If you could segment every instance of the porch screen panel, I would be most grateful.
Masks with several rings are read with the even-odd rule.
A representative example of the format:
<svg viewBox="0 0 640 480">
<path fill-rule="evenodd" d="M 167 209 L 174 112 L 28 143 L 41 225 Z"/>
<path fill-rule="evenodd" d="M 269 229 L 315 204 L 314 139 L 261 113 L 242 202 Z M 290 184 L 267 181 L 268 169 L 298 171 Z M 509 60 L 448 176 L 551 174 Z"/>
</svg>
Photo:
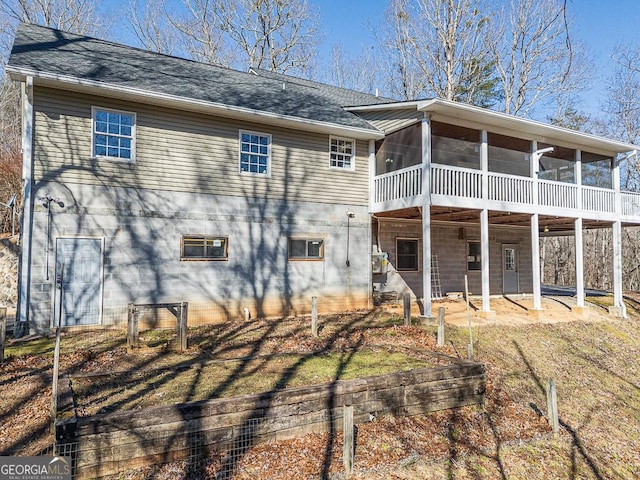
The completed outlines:
<svg viewBox="0 0 640 480">
<path fill-rule="evenodd" d="M 417 123 L 386 136 L 384 140 L 376 142 L 376 175 L 387 173 L 418 165 L 422 163 L 422 150 L 421 123 Z"/>
<path fill-rule="evenodd" d="M 610 189 L 613 189 L 612 171 L 611 166 L 612 158 L 601 155 L 586 152 L 582 152 L 581 156 L 582 160 L 582 166 L 581 170 L 582 174 L 582 184 L 588 186 Z"/>
<path fill-rule="evenodd" d="M 530 141 L 488 132 L 488 163 L 489 171 L 497 173 L 527 177 L 530 177 L 530 157 L 531 143 Z"/>
<path fill-rule="evenodd" d="M 431 122 L 432 157 L 431 162 L 437 164 L 461 167 L 475 169 L 480 169 L 480 133 L 478 130 L 436 122 Z"/>
</svg>

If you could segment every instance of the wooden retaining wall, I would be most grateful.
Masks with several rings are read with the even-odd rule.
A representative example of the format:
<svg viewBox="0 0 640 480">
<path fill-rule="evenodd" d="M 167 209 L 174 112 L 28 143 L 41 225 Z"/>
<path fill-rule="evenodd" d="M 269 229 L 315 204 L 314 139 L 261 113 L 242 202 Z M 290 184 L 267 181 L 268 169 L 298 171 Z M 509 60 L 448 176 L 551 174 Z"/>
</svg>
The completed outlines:
<svg viewBox="0 0 640 480">
<path fill-rule="evenodd" d="M 372 413 L 377 416 L 387 413 L 398 415 L 412 415 L 483 403 L 486 383 L 485 370 L 482 364 L 458 361 L 456 365 L 415 370 L 318 385 L 280 390 L 266 393 L 179 404 L 136 411 L 117 412 L 59 422 L 57 433 L 60 446 L 74 451 L 77 478 L 102 476 L 141 466 L 191 458 L 214 451 L 223 452 L 231 449 L 240 455 L 253 445 L 269 441 L 285 439 L 311 432 L 342 431 L 343 405 L 354 405 L 354 423 L 368 422 Z"/>
</svg>

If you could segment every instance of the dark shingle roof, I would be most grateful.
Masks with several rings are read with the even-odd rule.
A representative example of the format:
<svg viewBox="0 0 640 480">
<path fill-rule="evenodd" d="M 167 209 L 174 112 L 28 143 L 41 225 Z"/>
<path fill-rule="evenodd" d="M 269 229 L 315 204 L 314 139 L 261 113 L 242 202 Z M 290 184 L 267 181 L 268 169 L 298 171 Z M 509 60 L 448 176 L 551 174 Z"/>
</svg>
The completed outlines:
<svg viewBox="0 0 640 480">
<path fill-rule="evenodd" d="M 26 70 L 36 73 L 67 76 L 101 83 L 190 99 L 262 111 L 267 113 L 376 131 L 375 127 L 353 113 L 345 111 L 342 107 L 347 106 L 386 103 L 391 100 L 284 75 L 261 71 L 248 73 L 161 54 L 30 24 L 21 24 L 17 30 L 14 44 L 8 63 L 8 69 Z"/>
</svg>

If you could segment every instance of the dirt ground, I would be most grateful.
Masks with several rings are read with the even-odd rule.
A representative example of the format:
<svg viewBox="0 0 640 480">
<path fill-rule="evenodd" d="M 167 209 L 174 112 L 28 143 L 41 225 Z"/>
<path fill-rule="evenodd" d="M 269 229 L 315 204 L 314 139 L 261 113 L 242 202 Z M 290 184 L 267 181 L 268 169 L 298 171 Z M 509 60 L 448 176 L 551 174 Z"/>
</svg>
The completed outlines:
<svg viewBox="0 0 640 480">
<path fill-rule="evenodd" d="M 610 317 L 605 308 L 590 302 L 586 302 L 587 306 L 585 313 L 577 313 L 571 309 L 576 306 L 576 298 L 569 296 L 543 296 L 541 300 L 542 312 L 538 313 L 534 310 L 533 299 L 532 295 L 510 295 L 490 297 L 490 306 L 495 318 L 489 318 L 481 311 L 482 305 L 482 299 L 478 296 L 470 296 L 469 315 L 465 299 L 446 299 L 432 301 L 432 313 L 435 318 L 440 307 L 445 308 L 445 324 L 461 327 L 466 327 L 470 316 L 472 327 L 483 326 L 513 326 L 546 323 L 550 324 L 577 321 L 603 321 Z M 399 304 L 387 304 L 383 307 L 396 315 L 403 315 L 403 306 Z M 419 317 L 421 313 L 418 305 L 413 304 L 412 309 L 412 317 Z"/>
<path fill-rule="evenodd" d="M 630 319 L 617 319 L 607 315 L 605 308 L 592 304 L 584 317 L 571 312 L 572 297 L 543 298 L 543 317 L 531 312 L 532 297 L 491 298 L 496 320 L 484 319 L 476 309 L 481 306 L 480 298 L 472 297 L 471 320 L 477 342 L 476 360 L 487 365 L 487 400 L 483 408 L 473 407 L 408 418 L 382 418 L 358 427 L 355 479 L 543 479 L 557 478 L 624 479 L 640 478 L 640 387 L 635 379 L 640 378 L 640 315 L 630 307 Z M 52 355 L 47 346 L 40 354 L 11 356 L 0 369 L 0 455 L 37 455 L 48 452 L 51 444 L 48 432 Z M 238 463 L 234 478 L 291 479 L 342 479 L 341 438 L 312 433 L 296 440 L 255 446 Z M 111 369 L 123 363 L 125 347 L 111 338 L 112 347 L 96 333 L 88 350 L 69 348 L 62 360 L 64 370 Z M 125 473 L 118 479 L 152 479 L 217 478 L 217 466 L 222 459 L 210 457 L 195 468 L 184 461 Z M 453 354 L 466 355 L 467 326 L 466 304 L 463 300 L 434 302 L 434 313 L 441 305 L 445 310 L 447 344 Z M 425 327 L 396 327 L 392 342 L 433 349 L 435 323 L 427 323 Z M 544 381 L 552 376 L 557 382 L 562 431 L 554 438 L 544 416 L 545 410 Z M 275 344 L 288 348 L 294 343 L 307 348 L 301 337 L 265 343 L 270 348 Z M 401 306 L 386 306 L 382 312 L 401 316 Z M 222 351 L 239 345 L 219 343 Z M 307 319 L 301 319 L 303 330 L 307 330 Z M 139 360 L 150 361 L 148 352 Z"/>
</svg>

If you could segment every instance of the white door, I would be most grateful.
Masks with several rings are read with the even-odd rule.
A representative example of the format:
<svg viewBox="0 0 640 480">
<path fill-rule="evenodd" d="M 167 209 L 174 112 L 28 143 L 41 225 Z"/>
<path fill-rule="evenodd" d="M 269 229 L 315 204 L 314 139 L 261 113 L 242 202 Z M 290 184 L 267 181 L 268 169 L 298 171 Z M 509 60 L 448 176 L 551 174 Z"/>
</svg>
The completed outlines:
<svg viewBox="0 0 640 480">
<path fill-rule="evenodd" d="M 93 238 L 57 238 L 56 243 L 56 285 L 61 285 L 61 290 L 56 288 L 56 311 L 54 315 L 54 323 L 56 322 L 61 311 L 61 326 L 92 325 L 99 324 L 102 304 L 102 293 L 101 289 L 102 277 L 101 273 L 102 257 L 102 240 Z M 59 309 L 60 295 L 62 295 L 62 310 Z M 62 272 L 62 284 L 59 277 Z M 64 271 L 61 267 L 64 262 Z"/>
<path fill-rule="evenodd" d="M 502 256 L 503 260 L 503 293 L 519 293 L 519 288 L 518 263 L 517 246 L 512 244 L 504 244 Z"/>
</svg>

